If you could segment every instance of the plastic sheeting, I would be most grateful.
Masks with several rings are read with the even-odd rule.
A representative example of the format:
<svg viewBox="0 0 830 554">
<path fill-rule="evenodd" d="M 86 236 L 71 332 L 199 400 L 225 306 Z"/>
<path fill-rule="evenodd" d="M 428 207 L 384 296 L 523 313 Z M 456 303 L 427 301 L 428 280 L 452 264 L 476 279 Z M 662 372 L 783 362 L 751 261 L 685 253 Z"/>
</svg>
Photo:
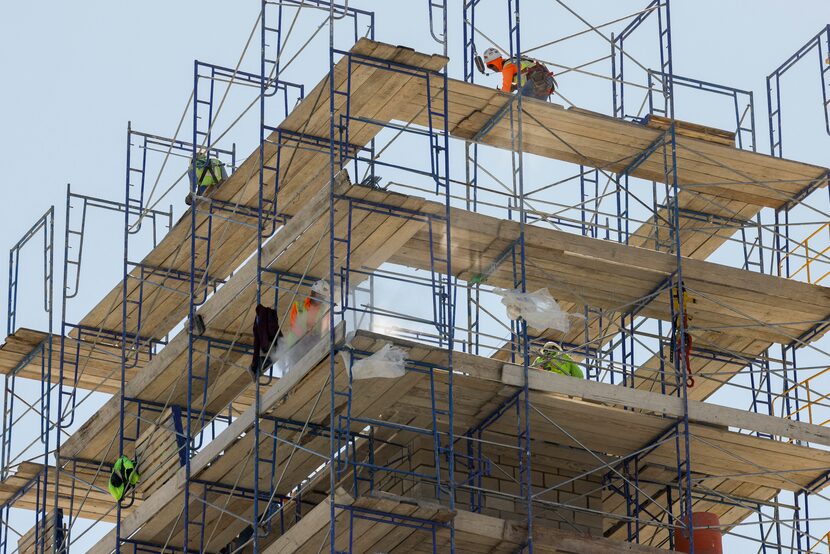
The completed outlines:
<svg viewBox="0 0 830 554">
<path fill-rule="evenodd" d="M 318 294 L 320 298 L 324 299 L 328 299 L 330 289 L 329 285 L 327 281 L 322 279 L 314 283 L 311 288 L 311 291 Z"/>
<path fill-rule="evenodd" d="M 552 329 L 567 333 L 570 327 L 570 319 L 573 315 L 565 312 L 550 294 L 546 287 L 533 292 L 524 293 L 519 290 L 494 289 L 495 293 L 502 297 L 502 302 L 506 307 L 508 317 L 513 320 L 523 318 L 529 326 L 539 330 Z"/>
<path fill-rule="evenodd" d="M 320 319 L 320 324 L 301 337 L 292 337 L 280 336 L 272 347 L 269 353 L 269 357 L 274 363 L 272 367 L 273 376 L 281 378 L 287 375 L 292 367 L 309 352 L 317 343 L 320 338 L 328 334 L 328 318 L 324 317 Z"/>
<path fill-rule="evenodd" d="M 323 303 L 328 304 L 330 299 L 330 285 L 324 278 L 314 283 L 311 288 L 312 296 L 322 301 Z M 334 305 L 339 305 L 341 301 L 342 290 L 339 285 L 335 285 L 333 293 L 334 293 Z"/>
<path fill-rule="evenodd" d="M 405 363 L 407 352 L 405 349 L 387 343 L 378 351 L 366 358 L 354 361 L 352 365 L 352 376 L 354 380 L 374 378 L 399 378 L 405 376 Z M 346 351 L 342 352 L 347 368 L 351 360 L 351 355 Z"/>
<path fill-rule="evenodd" d="M 275 320 L 281 317 L 282 329 L 282 334 L 262 346 L 261 356 L 266 359 L 261 362 L 263 368 L 272 367 L 273 376 L 280 378 L 285 376 L 289 366 L 281 362 L 294 347 L 308 337 L 320 337 L 328 331 L 329 320 L 328 315 L 329 285 L 326 280 L 318 280 L 311 288 L 311 295 L 307 297 L 297 296 L 290 306 L 288 313 L 277 314 L 274 310 L 269 308 Z M 339 289 L 335 287 L 335 293 L 339 293 Z"/>
</svg>

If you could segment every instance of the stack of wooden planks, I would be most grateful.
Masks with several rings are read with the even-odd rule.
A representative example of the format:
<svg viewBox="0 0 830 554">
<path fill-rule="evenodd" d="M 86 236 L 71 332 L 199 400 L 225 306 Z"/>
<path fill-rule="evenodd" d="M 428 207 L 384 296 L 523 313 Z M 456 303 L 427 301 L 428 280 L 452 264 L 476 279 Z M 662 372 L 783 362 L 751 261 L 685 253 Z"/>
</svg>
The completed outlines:
<svg viewBox="0 0 830 554">
<path fill-rule="evenodd" d="M 164 410 L 158 424 L 147 426 L 137 439 L 136 446 L 138 469 L 141 476 L 140 481 L 140 493 L 143 498 L 149 497 L 174 474 L 181 466 L 181 460 L 173 411 L 169 408 Z M 180 440 L 184 440 L 183 436 Z"/>
</svg>

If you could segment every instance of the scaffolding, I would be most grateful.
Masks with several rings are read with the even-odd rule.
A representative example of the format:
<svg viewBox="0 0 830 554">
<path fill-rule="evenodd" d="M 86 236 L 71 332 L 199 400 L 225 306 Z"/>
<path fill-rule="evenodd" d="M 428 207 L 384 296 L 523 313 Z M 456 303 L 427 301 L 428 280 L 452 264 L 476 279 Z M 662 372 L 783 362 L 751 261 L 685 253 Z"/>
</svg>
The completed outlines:
<svg viewBox="0 0 830 554">
<path fill-rule="evenodd" d="M 753 91 L 674 73 L 670 0 L 654 0 L 635 13 L 595 25 L 562 0 L 555 3 L 586 29 L 536 46 L 522 29 L 535 8 L 517 0 L 464 0 L 458 22 L 445 0 L 428 0 L 426 17 L 435 55 L 376 41 L 374 12 L 322 0 L 261 0 L 258 19 L 236 67 L 194 61 L 192 95 L 175 137 L 127 129 L 123 201 L 97 198 L 66 189 L 60 331 L 53 329 L 54 207 L 36 222 L 10 251 L 7 335 L 0 357 L 5 380 L 0 499 L 1 552 L 176 552 L 693 552 L 700 531 L 721 531 L 725 540 L 762 552 L 823 552 L 830 544 L 826 489 L 830 477 L 829 354 L 821 344 L 830 322 L 827 168 L 783 158 L 782 78 L 789 69 L 817 51 L 826 131 L 830 135 L 830 24 L 767 77 L 770 155 L 758 152 Z M 538 58 L 562 80 L 568 75 L 612 85 L 608 114 L 576 106 L 558 91 L 546 101 L 477 84 L 475 58 L 487 46 L 501 50 L 508 59 Z M 106 213 L 124 226 L 120 282 L 82 316 L 76 315 L 92 216 Z M 19 326 L 18 296 L 23 250 L 43 234 L 43 331 Z M 326 29 L 328 69 L 315 86 L 284 79 L 288 66 Z M 728 116 L 717 128 L 679 117 L 679 91 L 726 103 Z M 609 55 L 570 67 L 543 59 L 554 45 L 573 39 L 596 40 Z M 122 455 L 137 463 L 140 482 L 116 502 L 107 490 L 111 474 Z M 258 117 L 256 144 L 244 160 L 227 134 L 250 109 Z M 586 379 L 545 371 L 538 362 L 552 341 Z M 226 129 L 217 126 L 231 90 L 255 91 L 256 97 Z M 288 60 L 284 59 L 299 16 L 323 20 Z M 159 206 L 188 184 L 184 216 Z M 254 37 L 259 39 L 257 70 L 241 68 Z M 448 36 L 460 25 L 463 51 L 454 57 Z M 182 170 L 165 191 L 160 176 L 167 165 Z M 447 68 L 453 57 L 463 61 L 460 81 Z M 697 513 L 716 514 L 718 525 L 700 524 Z M 259 339 L 271 316 L 279 329 Z"/>
</svg>

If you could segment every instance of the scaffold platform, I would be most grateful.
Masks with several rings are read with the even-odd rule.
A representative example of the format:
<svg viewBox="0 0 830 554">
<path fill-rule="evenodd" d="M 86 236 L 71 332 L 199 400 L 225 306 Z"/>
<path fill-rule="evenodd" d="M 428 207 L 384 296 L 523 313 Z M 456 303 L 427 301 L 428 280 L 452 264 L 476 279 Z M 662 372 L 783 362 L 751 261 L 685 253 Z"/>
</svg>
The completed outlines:
<svg viewBox="0 0 830 554">
<path fill-rule="evenodd" d="M 46 383 L 45 398 L 72 388 L 112 395 L 82 423 L 62 424 L 64 411 L 43 418 L 59 438 L 54 459 L 6 463 L 0 487 L 0 505 L 118 524 L 89 552 L 108 554 L 126 542 L 148 551 L 217 552 L 252 528 L 260 552 L 519 552 L 531 543 L 535 552 L 668 553 L 687 509 L 718 514 L 723 532 L 731 532 L 782 494 L 820 495 L 830 481 L 830 428 L 791 417 L 763 413 L 705 401 L 774 346 L 785 350 L 810 346 L 830 330 L 830 287 L 706 260 L 765 209 L 784 211 L 827 185 L 830 169 L 737 148 L 701 125 L 679 133 L 672 117 L 662 127 L 517 96 L 445 76 L 449 58 L 360 38 L 257 148 L 208 196 L 191 195 L 193 204 L 140 263 L 125 259 L 125 277 L 78 322 L 55 334 L 22 327 L 11 330 L 0 349 L 0 374 Z M 465 209 L 435 177 L 436 195 L 404 194 L 353 178 L 348 165 L 367 152 L 375 157 L 375 139 L 387 126 L 402 132 L 414 127 L 426 135 L 527 154 L 676 187 L 675 205 L 662 207 L 620 242 Z M 544 289 L 581 322 L 566 333 L 508 320 L 510 339 L 483 353 L 455 342 L 454 290 L 473 288 L 530 291 Z M 344 300 L 390 264 L 418 275 L 441 318 L 419 341 L 346 323 Z M 624 380 L 577 379 L 531 367 L 530 342 L 561 341 L 577 363 L 601 365 L 600 351 L 614 340 L 608 329 L 625 336 L 636 317 L 673 330 L 671 342 L 660 336 L 652 356 L 622 360 Z M 334 278 L 323 321 L 286 352 L 265 375 L 251 374 L 257 302 L 276 305 L 284 328 L 288 307 L 311 297 L 313 284 Z M 406 352 L 406 372 L 395 378 L 355 379 L 351 365 L 391 345 Z M 126 503 L 114 503 L 106 488 L 110 470 L 122 454 L 138 461 L 143 478 Z M 688 316 L 698 358 L 692 363 L 679 360 L 678 310 Z M 680 288 L 694 301 L 681 307 L 674 298 Z M 673 240 L 667 249 L 659 237 L 668 232 Z M 7 409 L 4 426 L 16 421 Z M 667 151 L 677 160 L 667 168 Z M 518 148 L 515 126 L 522 121 Z"/>
</svg>

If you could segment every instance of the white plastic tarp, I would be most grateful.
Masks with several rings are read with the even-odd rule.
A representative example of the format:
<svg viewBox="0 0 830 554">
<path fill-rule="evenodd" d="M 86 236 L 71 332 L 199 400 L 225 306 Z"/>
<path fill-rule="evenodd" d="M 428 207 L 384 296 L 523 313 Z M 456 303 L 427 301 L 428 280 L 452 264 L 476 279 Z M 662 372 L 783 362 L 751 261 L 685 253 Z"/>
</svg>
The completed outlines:
<svg viewBox="0 0 830 554">
<path fill-rule="evenodd" d="M 533 292 L 521 292 L 520 290 L 494 289 L 494 292 L 502 297 L 502 302 L 506 307 L 508 317 L 513 320 L 523 318 L 529 326 L 539 330 L 552 329 L 565 333 L 569 330 L 571 314 L 566 313 L 550 294 L 546 287 Z"/>
<path fill-rule="evenodd" d="M 374 378 L 399 378 L 405 375 L 405 363 L 407 352 L 406 350 L 388 343 L 371 356 L 352 362 L 352 376 L 354 380 Z M 350 354 L 343 352 L 344 361 L 348 367 L 351 358 Z"/>
</svg>

